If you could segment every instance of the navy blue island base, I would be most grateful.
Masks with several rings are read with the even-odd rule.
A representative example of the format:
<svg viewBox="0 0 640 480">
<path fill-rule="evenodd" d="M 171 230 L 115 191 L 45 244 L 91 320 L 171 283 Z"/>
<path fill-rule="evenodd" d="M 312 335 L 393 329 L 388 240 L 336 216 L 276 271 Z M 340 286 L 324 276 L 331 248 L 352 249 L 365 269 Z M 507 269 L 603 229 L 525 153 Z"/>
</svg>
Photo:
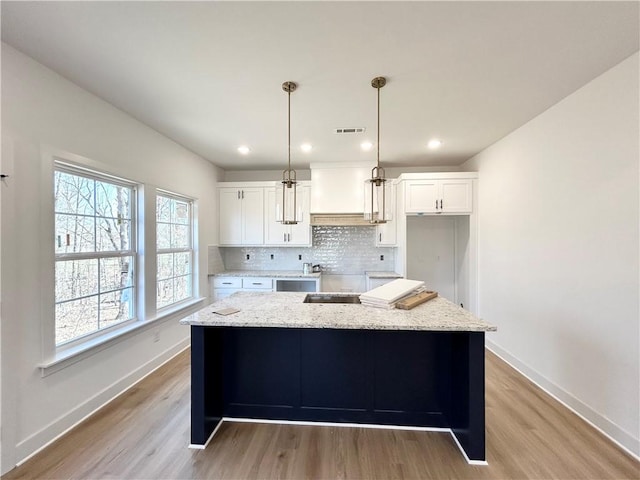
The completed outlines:
<svg viewBox="0 0 640 480">
<path fill-rule="evenodd" d="M 191 444 L 203 447 L 224 417 L 238 418 L 370 424 L 449 428 L 469 461 L 481 463 L 485 460 L 484 331 L 427 331 L 302 328 L 242 327 L 191 325 Z"/>
</svg>

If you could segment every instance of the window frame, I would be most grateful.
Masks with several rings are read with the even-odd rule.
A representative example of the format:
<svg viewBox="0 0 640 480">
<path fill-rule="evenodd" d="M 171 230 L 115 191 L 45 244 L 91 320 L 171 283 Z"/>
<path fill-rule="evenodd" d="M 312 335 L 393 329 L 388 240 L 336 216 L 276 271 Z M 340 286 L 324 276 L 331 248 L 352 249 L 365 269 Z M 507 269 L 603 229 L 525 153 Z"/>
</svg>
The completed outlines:
<svg viewBox="0 0 640 480">
<path fill-rule="evenodd" d="M 64 351 L 93 341 L 101 337 L 110 335 L 118 330 L 126 328 L 139 321 L 139 297 L 142 293 L 139 289 L 139 277 L 138 269 L 140 264 L 138 250 L 138 224 L 139 214 L 138 205 L 139 183 L 93 169 L 66 162 L 58 158 L 54 158 L 52 169 L 52 180 L 55 180 L 56 171 L 92 180 L 119 186 L 130 189 L 130 209 L 129 250 L 102 251 L 67 253 L 56 253 L 54 248 L 54 273 L 58 262 L 74 260 L 87 260 L 96 259 L 99 265 L 101 259 L 131 257 L 133 271 L 130 278 L 132 282 L 130 290 L 132 296 L 130 303 L 133 313 L 132 317 L 109 326 L 92 331 L 62 342 L 57 343 L 55 334 L 57 327 L 56 307 L 59 304 L 112 292 L 125 290 L 121 289 L 110 290 L 106 292 L 97 292 L 91 295 L 85 295 L 62 301 L 57 301 L 54 290 L 53 320 L 54 330 L 53 344 L 56 351 Z M 67 214 L 67 212 L 58 212 L 55 208 L 55 188 L 53 188 L 54 197 L 53 204 L 53 231 L 55 236 L 56 215 L 60 213 Z M 94 225 L 94 241 L 97 241 L 97 226 Z M 93 219 L 98 218 L 94 210 Z M 94 201 L 97 194 L 93 189 Z"/>
<path fill-rule="evenodd" d="M 156 211 L 154 222 L 156 227 L 155 244 L 156 273 L 155 282 L 155 300 L 156 312 L 163 313 L 178 308 L 183 304 L 196 300 L 196 267 L 195 263 L 197 259 L 196 245 L 195 238 L 196 233 L 195 222 L 195 199 L 187 196 L 161 189 L 156 189 L 155 195 Z M 160 280 L 158 276 L 159 260 L 161 254 L 190 253 L 190 270 L 188 275 L 176 275 L 161 280 L 175 279 L 181 277 L 187 277 L 189 282 L 190 292 L 189 296 L 179 300 L 160 306 L 158 302 L 158 287 Z M 157 208 L 157 204 L 160 197 L 166 198 L 175 201 L 184 202 L 189 206 L 188 223 L 189 247 L 159 248 L 158 243 L 158 224 L 179 225 L 183 225 L 171 222 L 159 222 Z"/>
</svg>

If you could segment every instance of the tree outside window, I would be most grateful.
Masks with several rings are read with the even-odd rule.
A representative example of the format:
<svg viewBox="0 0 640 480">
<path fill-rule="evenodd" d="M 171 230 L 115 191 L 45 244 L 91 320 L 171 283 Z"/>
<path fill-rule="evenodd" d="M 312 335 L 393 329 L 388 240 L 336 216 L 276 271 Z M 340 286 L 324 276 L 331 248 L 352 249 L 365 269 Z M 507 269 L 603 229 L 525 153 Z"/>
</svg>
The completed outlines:
<svg viewBox="0 0 640 480">
<path fill-rule="evenodd" d="M 114 326 L 135 318 L 135 242 L 134 237 L 135 215 L 135 185 L 114 180 L 93 172 L 87 172 L 56 164 L 54 175 L 55 213 L 55 344 L 60 345 Z"/>
<path fill-rule="evenodd" d="M 193 297 L 193 261 L 194 257 L 192 235 L 193 230 L 192 215 L 193 201 L 163 193 L 157 195 L 156 209 L 157 273 L 157 308 L 160 309 Z"/>
</svg>

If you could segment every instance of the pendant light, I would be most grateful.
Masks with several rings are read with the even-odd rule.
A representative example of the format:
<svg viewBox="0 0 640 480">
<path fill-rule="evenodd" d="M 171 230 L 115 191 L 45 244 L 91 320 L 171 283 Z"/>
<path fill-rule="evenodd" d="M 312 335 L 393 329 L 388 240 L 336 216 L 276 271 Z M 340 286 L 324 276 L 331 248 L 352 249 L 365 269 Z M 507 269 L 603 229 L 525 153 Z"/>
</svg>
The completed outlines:
<svg viewBox="0 0 640 480">
<path fill-rule="evenodd" d="M 364 211 L 364 218 L 372 224 L 384 224 L 391 220 L 391 195 L 389 191 L 391 187 L 391 183 L 385 177 L 385 173 L 384 169 L 380 167 L 380 89 L 386 85 L 386 77 L 376 77 L 371 82 L 371 86 L 377 89 L 377 164 L 372 170 L 370 179 L 365 180 Z"/>
<path fill-rule="evenodd" d="M 301 212 L 299 212 L 297 207 L 296 188 L 297 184 L 296 177 L 296 171 L 291 168 L 291 122 L 290 101 L 291 93 L 296 90 L 297 84 L 293 82 L 289 81 L 282 84 L 282 88 L 288 95 L 288 168 L 283 171 L 281 185 L 277 188 L 276 195 L 276 220 L 281 223 L 287 225 L 295 225 L 301 221 Z"/>
</svg>

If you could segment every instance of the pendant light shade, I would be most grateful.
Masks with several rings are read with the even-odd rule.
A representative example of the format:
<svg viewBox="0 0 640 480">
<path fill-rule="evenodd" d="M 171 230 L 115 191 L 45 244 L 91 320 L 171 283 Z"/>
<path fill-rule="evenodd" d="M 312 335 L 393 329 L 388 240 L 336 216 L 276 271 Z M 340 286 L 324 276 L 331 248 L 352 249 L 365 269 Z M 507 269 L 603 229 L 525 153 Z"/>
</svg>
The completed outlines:
<svg viewBox="0 0 640 480">
<path fill-rule="evenodd" d="M 380 90 L 386 83 L 385 77 L 376 77 L 371 82 L 372 87 L 376 88 L 377 92 L 377 161 L 376 165 L 372 170 L 370 179 L 365 180 L 364 191 L 364 219 L 373 224 L 382 224 L 386 223 L 392 219 L 391 198 L 391 182 L 385 178 L 385 171 L 380 165 Z"/>
<path fill-rule="evenodd" d="M 282 224 L 291 225 L 299 223 L 302 219 L 302 212 L 298 205 L 296 189 L 297 185 L 296 171 L 291 168 L 291 122 L 290 101 L 291 93 L 297 89 L 296 83 L 288 81 L 282 84 L 282 88 L 288 95 L 288 165 L 287 169 L 283 170 L 281 185 L 276 188 L 276 220 Z"/>
</svg>

